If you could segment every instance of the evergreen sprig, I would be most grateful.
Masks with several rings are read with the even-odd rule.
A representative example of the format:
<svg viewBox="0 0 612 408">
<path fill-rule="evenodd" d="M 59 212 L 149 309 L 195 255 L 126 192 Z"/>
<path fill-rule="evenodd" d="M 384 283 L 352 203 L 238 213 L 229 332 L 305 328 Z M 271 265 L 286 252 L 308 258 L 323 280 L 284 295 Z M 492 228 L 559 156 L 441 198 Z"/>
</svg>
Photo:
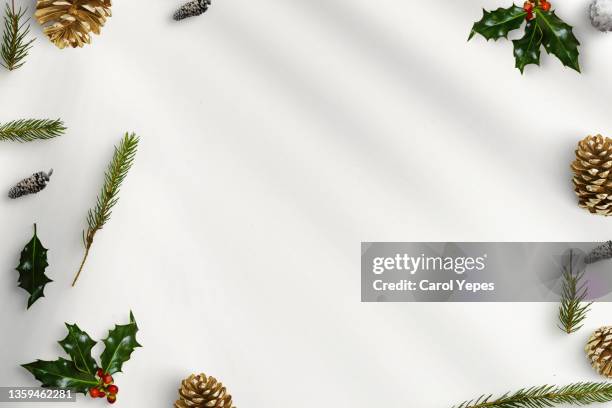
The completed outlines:
<svg viewBox="0 0 612 408">
<path fill-rule="evenodd" d="M 454 406 L 453 408 L 539 408 L 550 407 L 562 404 L 568 404 L 581 406 L 593 403 L 600 403 L 612 401 L 612 383 L 602 382 L 582 382 L 561 386 L 556 386 L 546 385 L 521 389 L 513 393 L 507 393 L 495 399 L 490 395 L 483 395 L 476 399 L 464 402 L 459 405 Z"/>
<path fill-rule="evenodd" d="M 50 139 L 62 135 L 66 129 L 63 123 L 60 119 L 53 120 L 47 119 L 21 119 L 8 122 L 0 125 L 0 141 L 9 141 L 28 142 L 39 139 Z"/>
<path fill-rule="evenodd" d="M 0 65 L 9 70 L 14 70 L 19 68 L 25 64 L 25 59 L 35 39 L 26 40 L 30 31 L 29 18 L 24 19 L 27 9 L 20 8 L 16 11 L 14 1 L 12 0 L 10 5 L 6 3 L 4 19 L 4 30 L 0 54 L 3 61 Z"/>
<path fill-rule="evenodd" d="M 585 272 L 574 273 L 572 261 L 573 259 L 573 254 L 570 250 L 569 261 L 569 267 L 564 267 L 563 278 L 563 284 L 561 298 L 561 302 L 559 307 L 558 318 L 560 323 L 559 328 L 570 334 L 580 329 L 592 302 L 586 303 L 584 301 L 587 295 L 587 289 L 584 283 L 581 283 Z"/>
<path fill-rule="evenodd" d="M 83 232 L 83 241 L 85 248 L 85 252 L 79 269 L 73 281 L 72 285 L 74 287 L 83 269 L 93 242 L 95 235 L 110 219 L 113 208 L 119 200 L 119 194 L 121 186 L 133 163 L 137 150 L 139 139 L 134 133 L 130 134 L 126 133 L 119 145 L 115 147 L 114 154 L 105 174 L 105 180 L 103 188 L 97 198 L 97 202 L 94 208 L 90 209 L 87 216 L 88 230 Z"/>
</svg>

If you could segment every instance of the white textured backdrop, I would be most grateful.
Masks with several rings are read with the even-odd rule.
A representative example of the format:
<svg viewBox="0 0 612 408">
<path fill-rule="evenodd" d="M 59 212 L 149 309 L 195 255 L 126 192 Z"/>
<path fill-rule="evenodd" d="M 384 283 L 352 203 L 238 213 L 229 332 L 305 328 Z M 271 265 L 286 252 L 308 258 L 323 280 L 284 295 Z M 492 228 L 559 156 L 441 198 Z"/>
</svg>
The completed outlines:
<svg viewBox="0 0 612 408">
<path fill-rule="evenodd" d="M 215 0 L 206 15 L 176 24 L 169 18 L 181 1 L 116 1 L 112 17 L 91 46 L 77 50 L 55 50 L 34 22 L 35 45 L 25 67 L 12 73 L 0 71 L 1 122 L 22 117 L 62 117 L 69 129 L 67 135 L 49 142 L 0 144 L 0 193 L 36 170 L 56 169 L 48 189 L 38 195 L 14 201 L 0 197 L 0 290 L 1 364 L 0 385 L 37 385 L 19 364 L 58 356 L 65 322 L 76 322 L 98 340 L 133 310 L 140 327 L 141 344 L 117 379 L 120 407 L 171 407 L 180 379 L 192 372 L 204 371 L 224 381 L 239 407 L 439 408 L 485 392 L 500 392 L 526 385 L 597 379 L 580 351 L 591 329 L 610 322 L 611 305 L 595 305 L 583 330 L 568 338 L 555 328 L 556 304 L 360 304 L 360 241 L 539 241 L 611 240 L 611 220 L 593 216 L 577 207 L 568 171 L 575 143 L 588 133 L 611 132 L 612 38 L 592 30 L 586 14 L 587 1 L 552 2 L 581 40 L 581 76 L 543 53 L 541 68 L 529 67 L 523 77 L 514 67 L 511 42 L 466 41 L 472 23 L 481 17 L 481 7 L 509 6 L 509 1 Z M 81 233 L 88 208 L 93 204 L 114 146 L 127 129 L 141 135 L 141 146 L 110 223 L 97 236 L 89 261 L 76 289 L 68 287 L 82 255 Z M 18 254 L 31 236 L 34 221 L 49 252 L 51 283 L 42 299 L 26 312 L 26 293 L 16 287 Z M 94 407 L 106 404 L 80 397 L 79 405 Z"/>
</svg>

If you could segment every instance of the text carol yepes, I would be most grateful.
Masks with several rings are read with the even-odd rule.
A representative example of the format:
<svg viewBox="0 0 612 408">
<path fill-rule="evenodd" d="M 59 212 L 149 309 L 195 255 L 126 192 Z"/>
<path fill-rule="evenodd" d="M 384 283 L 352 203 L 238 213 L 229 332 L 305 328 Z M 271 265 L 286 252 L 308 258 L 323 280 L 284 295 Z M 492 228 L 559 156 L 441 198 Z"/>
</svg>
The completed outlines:
<svg viewBox="0 0 612 408">
<path fill-rule="evenodd" d="M 455 290 L 468 292 L 493 291 L 495 290 L 495 284 L 492 282 L 470 282 L 463 280 L 454 279 L 443 282 L 433 282 L 425 279 L 420 281 L 402 280 L 394 282 L 385 282 L 381 280 L 377 280 L 373 281 L 373 289 L 377 291 L 455 291 Z"/>
</svg>

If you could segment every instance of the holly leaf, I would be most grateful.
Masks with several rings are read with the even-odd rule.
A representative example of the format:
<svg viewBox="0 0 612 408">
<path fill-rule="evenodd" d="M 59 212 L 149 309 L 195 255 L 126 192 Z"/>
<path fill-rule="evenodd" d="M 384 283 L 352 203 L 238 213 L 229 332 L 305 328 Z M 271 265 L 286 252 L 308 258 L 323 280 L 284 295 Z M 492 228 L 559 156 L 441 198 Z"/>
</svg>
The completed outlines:
<svg viewBox="0 0 612 408">
<path fill-rule="evenodd" d="M 36 224 L 34 224 L 34 236 L 24 248 L 21 254 L 20 262 L 16 269 L 19 273 L 19 286 L 27 291 L 30 295 L 27 306 L 28 310 L 39 298 L 44 297 L 44 289 L 46 284 L 53 281 L 44 274 L 45 270 L 48 265 L 47 258 L 47 250 L 42 244 L 38 238 Z"/>
<path fill-rule="evenodd" d="M 46 387 L 69 388 L 78 393 L 87 393 L 88 390 L 99 383 L 93 374 L 85 373 L 78 370 L 72 362 L 63 358 L 53 361 L 46 361 L 40 360 L 27 364 L 21 365 L 27 370 L 38 380 L 41 382 L 42 387 Z"/>
<path fill-rule="evenodd" d="M 126 325 L 115 325 L 115 328 L 109 331 L 108 337 L 103 341 L 105 345 L 105 349 L 101 356 L 102 369 L 112 375 L 117 372 L 121 372 L 123 363 L 129 360 L 134 349 L 141 346 L 136 339 L 136 335 L 138 328 L 132 313 L 130 311 L 130 323 Z"/>
<path fill-rule="evenodd" d="M 522 38 L 512 41 L 514 46 L 514 53 L 516 64 L 515 66 L 523 73 L 525 65 L 534 64 L 539 65 L 540 59 L 540 48 L 542 44 L 543 34 L 535 20 L 531 20 L 526 24 L 525 33 Z"/>
<path fill-rule="evenodd" d="M 562 63 L 562 64 L 580 72 L 580 68 L 578 58 L 579 54 L 578 50 L 579 42 L 573 34 L 571 26 L 567 24 L 556 15 L 554 11 L 550 12 L 546 12 L 538 8 L 535 11 L 538 25 L 543 33 L 543 37 L 542 42 L 547 53 L 555 55 Z"/>
<path fill-rule="evenodd" d="M 97 368 L 97 364 L 95 360 L 91 355 L 91 352 L 96 343 L 87 333 L 83 331 L 75 324 L 74 325 L 66 324 L 68 331 L 66 338 L 58 342 L 60 345 L 71 358 L 75 368 L 81 372 L 93 375 L 95 375 Z"/>
<path fill-rule="evenodd" d="M 511 7 L 504 9 L 502 7 L 490 12 L 483 9 L 483 15 L 482 19 L 476 22 L 473 26 L 469 36 L 468 41 L 477 33 L 488 39 L 486 40 L 492 39 L 496 40 L 502 37 L 507 38 L 508 33 L 511 31 L 519 28 L 525 19 L 526 13 L 524 9 L 513 4 Z"/>
</svg>

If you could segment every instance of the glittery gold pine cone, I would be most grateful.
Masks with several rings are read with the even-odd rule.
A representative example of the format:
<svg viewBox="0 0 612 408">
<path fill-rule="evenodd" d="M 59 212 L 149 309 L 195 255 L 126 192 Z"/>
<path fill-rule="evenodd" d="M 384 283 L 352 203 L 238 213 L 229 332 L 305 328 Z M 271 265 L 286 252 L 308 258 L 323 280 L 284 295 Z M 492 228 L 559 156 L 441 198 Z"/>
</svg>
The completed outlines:
<svg viewBox="0 0 612 408">
<path fill-rule="evenodd" d="M 588 136 L 578 143 L 576 151 L 576 158 L 571 166 L 574 173 L 573 181 L 579 201 L 579 206 L 586 209 L 591 212 L 607 216 L 612 215 L 612 139 L 598 135 L 596 136 Z"/>
<path fill-rule="evenodd" d="M 91 42 L 91 33 L 100 34 L 101 27 L 105 24 L 107 18 L 111 16 L 111 0 L 38 0 L 36 9 L 35 16 L 38 21 L 44 28 L 44 32 L 55 45 L 60 48 L 71 47 L 75 48 L 80 47 Z"/>
<path fill-rule="evenodd" d="M 609 378 L 612 378 L 612 326 L 605 326 L 596 330 L 591 336 L 588 341 L 585 349 L 587 356 L 595 370 L 600 374 Z"/>
<path fill-rule="evenodd" d="M 232 397 L 227 392 L 225 387 L 213 377 L 203 374 L 195 375 L 191 374 L 187 379 L 183 380 L 179 392 L 179 399 L 174 403 L 174 408 L 234 408 L 232 404 Z"/>
</svg>

